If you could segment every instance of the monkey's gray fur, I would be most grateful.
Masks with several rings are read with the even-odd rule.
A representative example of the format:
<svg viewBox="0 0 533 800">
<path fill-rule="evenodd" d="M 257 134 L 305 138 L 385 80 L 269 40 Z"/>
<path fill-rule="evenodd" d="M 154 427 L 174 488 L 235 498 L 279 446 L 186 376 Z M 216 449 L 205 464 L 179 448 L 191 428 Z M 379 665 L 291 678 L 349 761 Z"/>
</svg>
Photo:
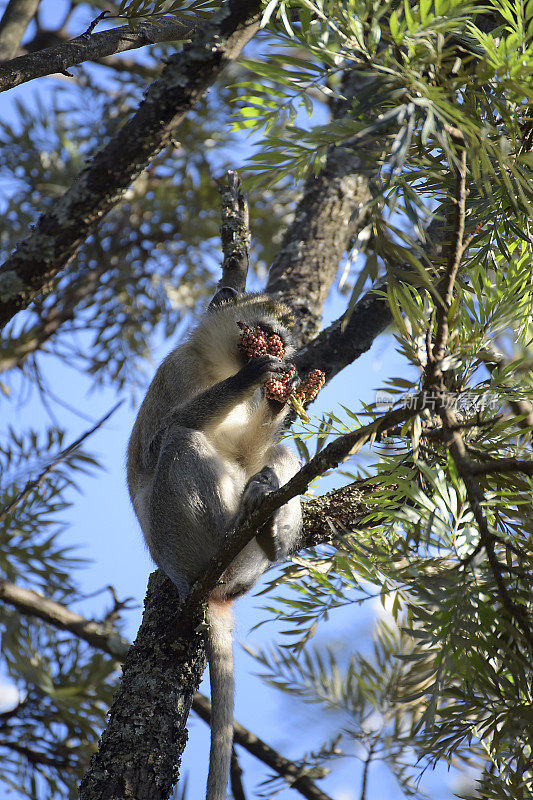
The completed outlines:
<svg viewBox="0 0 533 800">
<path fill-rule="evenodd" d="M 220 547 L 226 532 L 253 509 L 264 494 L 287 482 L 299 469 L 298 459 L 277 440 L 289 407 L 266 398 L 262 385 L 268 377 L 285 371 L 294 350 L 289 332 L 290 310 L 264 295 L 240 294 L 226 287 L 219 291 L 187 341 L 171 352 L 157 371 L 138 414 L 128 447 L 128 482 L 131 499 L 153 559 L 174 582 L 182 600 Z M 301 503 L 296 497 L 276 512 L 268 526 L 241 551 L 224 573 L 209 601 L 207 649 L 210 671 L 212 707 L 210 764 L 206 800 L 226 800 L 233 731 L 233 709 L 232 600 L 252 587 L 270 563 L 295 550 L 301 531 Z M 286 353 L 282 361 L 269 355 L 248 359 L 240 349 L 240 322 L 279 334 Z"/>
</svg>

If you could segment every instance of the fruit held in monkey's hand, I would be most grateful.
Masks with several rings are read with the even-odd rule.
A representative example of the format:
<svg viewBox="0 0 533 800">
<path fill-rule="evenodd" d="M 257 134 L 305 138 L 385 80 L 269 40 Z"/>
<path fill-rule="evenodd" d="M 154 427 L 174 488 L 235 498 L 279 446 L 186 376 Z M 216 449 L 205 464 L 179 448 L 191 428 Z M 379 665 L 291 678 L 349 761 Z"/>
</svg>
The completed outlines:
<svg viewBox="0 0 533 800">
<path fill-rule="evenodd" d="M 275 377 L 269 378 L 264 384 L 266 396 L 268 398 L 282 403 L 290 401 L 294 408 L 297 414 L 303 421 L 308 422 L 309 418 L 304 409 L 304 404 L 313 401 L 325 383 L 325 374 L 320 370 L 316 369 L 310 372 L 306 379 L 295 386 L 293 382 L 296 374 L 295 368 L 291 365 L 287 372 Z"/>
<path fill-rule="evenodd" d="M 263 330 L 258 326 L 253 327 L 249 326 L 242 322 L 237 322 L 242 332 L 241 335 L 240 346 L 241 350 L 250 358 L 256 357 L 267 354 L 282 359 L 285 353 L 285 349 L 282 341 L 279 335 L 274 333 L 269 333 Z"/>
<path fill-rule="evenodd" d="M 273 333 L 268 336 L 267 341 L 267 352 L 271 355 L 282 359 L 285 354 L 285 349 L 282 340 L 278 334 Z"/>
<path fill-rule="evenodd" d="M 310 402 L 314 400 L 318 393 L 325 383 L 325 373 L 318 369 L 316 369 L 311 371 L 303 382 L 299 384 L 298 391 L 299 393 L 303 394 L 304 402 Z"/>
<path fill-rule="evenodd" d="M 297 373 L 293 365 L 287 365 L 287 370 L 283 373 L 267 379 L 264 383 L 266 398 L 282 403 L 290 401 L 298 414 L 303 420 L 308 421 L 303 405 L 314 400 L 318 393 L 325 383 L 325 373 L 317 369 L 311 371 L 304 381 L 294 386 L 294 380 Z M 241 330 L 240 348 L 250 359 L 265 355 L 269 355 L 282 359 L 285 354 L 285 348 L 279 335 L 265 331 L 259 326 L 249 326 L 239 320 L 238 325 Z"/>
<path fill-rule="evenodd" d="M 250 327 L 241 322 L 237 322 L 241 330 L 240 349 L 250 358 L 257 357 L 267 354 L 267 340 L 263 331 L 258 327 Z"/>
<path fill-rule="evenodd" d="M 291 388 L 291 384 L 294 379 L 297 371 L 293 365 L 287 365 L 287 371 L 276 377 L 270 378 L 265 381 L 264 385 L 266 397 L 269 399 L 275 400 L 281 403 L 286 402 L 292 390 Z"/>
<path fill-rule="evenodd" d="M 315 369 L 310 372 L 304 381 L 300 382 L 293 390 L 289 396 L 290 401 L 297 414 L 304 422 L 308 422 L 309 418 L 304 409 L 304 404 L 313 401 L 316 397 L 318 393 L 325 383 L 325 373 L 319 369 Z"/>
</svg>

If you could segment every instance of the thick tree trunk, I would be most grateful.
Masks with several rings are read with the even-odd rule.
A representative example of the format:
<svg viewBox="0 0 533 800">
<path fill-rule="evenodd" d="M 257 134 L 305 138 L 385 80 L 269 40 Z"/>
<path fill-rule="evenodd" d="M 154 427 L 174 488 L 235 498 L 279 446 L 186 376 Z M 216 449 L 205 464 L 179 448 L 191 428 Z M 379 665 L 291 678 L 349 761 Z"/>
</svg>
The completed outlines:
<svg viewBox="0 0 533 800">
<path fill-rule="evenodd" d="M 357 154 L 341 147 L 333 147 L 328 156 L 325 169 L 316 177 L 311 174 L 306 180 L 303 195 L 297 207 L 294 219 L 284 238 L 278 255 L 270 270 L 267 288 L 268 292 L 290 303 L 296 312 L 297 322 L 297 333 L 300 343 L 307 341 L 319 331 L 322 308 L 337 274 L 340 262 L 363 221 L 362 207 L 370 198 L 367 178 L 360 175 L 361 162 Z"/>
<path fill-rule="evenodd" d="M 123 677 L 112 704 L 109 723 L 102 737 L 99 752 L 93 758 L 91 766 L 80 787 L 80 800 L 106 800 L 122 798 L 130 800 L 168 800 L 178 776 L 178 765 L 187 740 L 186 724 L 193 698 L 206 663 L 202 635 L 191 630 L 177 640 L 172 635 L 179 602 L 175 586 L 158 570 L 150 578 L 142 623 L 135 642 L 128 652 L 123 669 Z"/>
</svg>

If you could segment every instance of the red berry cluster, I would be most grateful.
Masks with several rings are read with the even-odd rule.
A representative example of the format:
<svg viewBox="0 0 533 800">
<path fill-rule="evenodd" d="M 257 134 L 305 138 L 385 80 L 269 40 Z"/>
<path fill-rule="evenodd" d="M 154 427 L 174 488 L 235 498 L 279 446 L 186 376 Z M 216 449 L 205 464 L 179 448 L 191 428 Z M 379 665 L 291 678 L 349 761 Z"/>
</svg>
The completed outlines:
<svg viewBox="0 0 533 800">
<path fill-rule="evenodd" d="M 318 393 L 325 383 L 325 373 L 319 369 L 315 369 L 310 372 L 304 381 L 299 384 L 294 391 L 297 399 L 304 403 L 312 402 L 316 397 Z"/>
<path fill-rule="evenodd" d="M 240 347 L 250 358 L 268 354 L 281 359 L 285 353 L 285 349 L 282 341 L 279 335 L 274 333 L 269 334 L 261 329 L 259 326 L 251 327 L 242 322 L 237 322 L 242 331 L 241 336 Z"/>
<path fill-rule="evenodd" d="M 317 369 L 310 372 L 306 379 L 296 385 L 291 385 L 296 373 L 295 369 L 292 365 L 289 370 L 284 374 L 278 377 L 268 379 L 265 383 L 266 396 L 279 402 L 286 402 L 291 399 L 296 409 L 303 409 L 303 405 L 314 400 L 318 393 L 325 383 L 325 375 L 322 371 Z"/>
<path fill-rule="evenodd" d="M 305 380 L 294 386 L 293 382 L 296 374 L 295 368 L 291 365 L 284 374 L 268 379 L 264 382 L 265 393 L 267 398 L 283 403 L 291 400 L 295 408 L 303 415 L 303 404 L 313 401 L 325 383 L 325 374 L 320 370 L 316 369 L 311 371 Z M 285 356 L 285 349 L 281 338 L 275 333 L 269 334 L 259 326 L 251 327 L 242 322 L 237 322 L 241 330 L 240 349 L 250 358 L 257 357 L 268 354 L 281 359 Z"/>
<path fill-rule="evenodd" d="M 286 402 L 291 392 L 290 384 L 294 380 L 296 373 L 295 367 L 290 365 L 290 368 L 284 373 L 276 377 L 270 378 L 265 381 L 264 385 L 266 397 L 273 400 L 276 400 L 281 403 Z"/>
</svg>

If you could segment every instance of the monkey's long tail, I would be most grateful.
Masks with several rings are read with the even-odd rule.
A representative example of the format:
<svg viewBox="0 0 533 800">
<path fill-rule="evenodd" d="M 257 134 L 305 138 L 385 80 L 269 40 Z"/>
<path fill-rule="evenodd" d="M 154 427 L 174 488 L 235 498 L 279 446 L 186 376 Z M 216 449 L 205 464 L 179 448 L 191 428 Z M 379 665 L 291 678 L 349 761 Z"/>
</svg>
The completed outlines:
<svg viewBox="0 0 533 800">
<path fill-rule="evenodd" d="M 233 663 L 233 616 L 232 601 L 217 602 L 210 599 L 208 606 L 207 619 L 209 625 L 207 636 L 207 655 L 209 663 L 211 695 L 211 738 L 209 771 L 207 785 L 206 800 L 226 800 L 233 739 L 234 672 Z"/>
</svg>

